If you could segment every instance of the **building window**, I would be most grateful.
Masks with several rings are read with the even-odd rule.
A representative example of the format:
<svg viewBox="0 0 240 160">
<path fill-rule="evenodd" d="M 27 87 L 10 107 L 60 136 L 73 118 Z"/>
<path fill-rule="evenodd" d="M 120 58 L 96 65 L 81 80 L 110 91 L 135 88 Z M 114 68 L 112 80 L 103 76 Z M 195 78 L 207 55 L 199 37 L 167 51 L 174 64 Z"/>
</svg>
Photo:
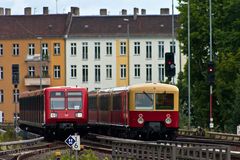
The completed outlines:
<svg viewBox="0 0 240 160">
<path fill-rule="evenodd" d="M 2 65 L 1 67 L 0 65 L 0 80 L 4 79 L 3 78 L 3 73 L 4 75 L 3 69 Z"/>
<path fill-rule="evenodd" d="M 19 44 L 13 44 L 13 55 L 15 56 L 19 55 Z"/>
<path fill-rule="evenodd" d="M 146 57 L 147 59 L 151 59 L 152 57 L 152 42 L 148 42 L 150 41 L 146 42 Z"/>
<path fill-rule="evenodd" d="M 19 64 L 12 64 L 12 84 L 18 84 L 19 82 Z"/>
<path fill-rule="evenodd" d="M 176 51 L 175 40 L 174 43 L 171 41 L 170 44 L 170 52 L 175 53 Z M 174 45 L 172 45 L 173 43 Z"/>
<path fill-rule="evenodd" d="M 106 54 L 110 56 L 111 54 L 112 56 L 112 42 L 106 42 Z"/>
<path fill-rule="evenodd" d="M 77 43 L 71 43 L 71 56 L 76 56 L 77 51 L 76 44 Z"/>
<path fill-rule="evenodd" d="M 152 65 L 151 64 L 147 64 L 146 67 L 146 82 L 151 82 L 152 80 Z"/>
<path fill-rule="evenodd" d="M 35 44 L 31 43 L 32 44 L 28 44 L 28 55 L 32 56 L 35 55 Z"/>
<path fill-rule="evenodd" d="M 60 43 L 54 43 L 54 55 L 60 55 Z"/>
<path fill-rule="evenodd" d="M 112 65 L 106 65 L 106 77 L 107 79 L 111 79 L 112 77 Z"/>
<path fill-rule="evenodd" d="M 13 101 L 14 103 L 18 103 L 19 97 L 19 89 L 14 89 L 13 92 Z"/>
<path fill-rule="evenodd" d="M 42 43 L 42 60 L 44 60 L 48 59 L 48 44 L 46 43 Z"/>
<path fill-rule="evenodd" d="M 120 55 L 126 55 L 126 42 L 120 42 Z"/>
<path fill-rule="evenodd" d="M 136 55 L 140 55 L 140 42 L 134 42 L 134 54 Z"/>
<path fill-rule="evenodd" d="M 100 42 L 95 42 L 95 59 L 100 59 Z"/>
<path fill-rule="evenodd" d="M 126 77 L 126 65 L 120 65 L 120 77 L 121 79 L 125 79 Z"/>
<path fill-rule="evenodd" d="M 95 82 L 100 82 L 101 78 L 100 80 L 100 65 L 95 65 Z"/>
<path fill-rule="evenodd" d="M 54 65 L 54 78 L 59 79 L 61 75 L 60 74 L 60 66 L 58 65 Z"/>
<path fill-rule="evenodd" d="M 76 78 L 77 76 L 77 66 L 75 65 L 71 65 L 71 78 Z"/>
<path fill-rule="evenodd" d="M 44 77 L 48 77 L 49 76 L 48 71 L 48 66 L 42 66 L 42 76 Z"/>
<path fill-rule="evenodd" d="M 4 94 L 3 90 L 0 90 L 0 103 L 3 103 L 4 101 Z"/>
<path fill-rule="evenodd" d="M 164 57 L 164 41 L 159 41 L 158 44 L 158 54 L 159 52 L 158 57 L 161 59 L 165 58 Z"/>
<path fill-rule="evenodd" d="M 82 68 L 82 81 L 86 83 L 87 81 L 88 83 L 88 65 L 83 65 Z"/>
<path fill-rule="evenodd" d="M 163 82 L 164 80 L 164 64 L 159 64 L 158 67 L 158 76 L 159 78 L 158 77 L 159 82 Z"/>
<path fill-rule="evenodd" d="M 33 66 L 29 66 L 28 69 L 28 76 L 31 77 L 35 77 L 35 67 Z"/>
<path fill-rule="evenodd" d="M 4 55 L 3 54 L 3 44 L 0 44 L 0 56 Z"/>
<path fill-rule="evenodd" d="M 88 58 L 88 43 L 87 42 L 83 42 L 82 45 L 82 58 L 83 60 L 87 60 Z"/>
<path fill-rule="evenodd" d="M 140 64 L 135 64 L 134 67 L 134 74 L 135 78 L 140 78 Z"/>
</svg>

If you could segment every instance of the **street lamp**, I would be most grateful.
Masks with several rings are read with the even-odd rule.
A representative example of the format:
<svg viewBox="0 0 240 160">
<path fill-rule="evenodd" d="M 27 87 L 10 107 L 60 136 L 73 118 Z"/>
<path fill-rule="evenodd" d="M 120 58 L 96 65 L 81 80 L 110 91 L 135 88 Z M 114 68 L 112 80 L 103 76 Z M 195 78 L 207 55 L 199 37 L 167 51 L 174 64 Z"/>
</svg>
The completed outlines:
<svg viewBox="0 0 240 160">
<path fill-rule="evenodd" d="M 130 40 L 129 29 L 129 19 L 128 18 L 124 18 L 123 21 L 126 22 L 127 22 L 127 43 L 128 57 L 128 85 L 130 85 L 130 42 L 129 38 Z"/>
<path fill-rule="evenodd" d="M 190 129 L 191 125 L 191 118 L 190 120 L 191 114 L 191 108 L 190 110 L 191 105 L 191 101 L 190 86 L 191 88 L 190 81 L 190 61 L 191 57 L 190 46 L 190 0 L 188 0 L 188 129 Z"/>
<path fill-rule="evenodd" d="M 40 40 L 40 89 L 42 89 L 42 37 L 37 37 L 38 40 Z"/>
</svg>

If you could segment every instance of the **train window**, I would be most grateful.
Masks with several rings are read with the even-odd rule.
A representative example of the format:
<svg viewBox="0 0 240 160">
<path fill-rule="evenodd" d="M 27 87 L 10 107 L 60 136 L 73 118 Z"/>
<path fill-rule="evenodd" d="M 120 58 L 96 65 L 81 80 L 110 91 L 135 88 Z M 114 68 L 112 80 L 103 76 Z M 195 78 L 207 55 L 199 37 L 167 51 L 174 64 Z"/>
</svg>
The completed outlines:
<svg viewBox="0 0 240 160">
<path fill-rule="evenodd" d="M 62 91 L 55 91 L 50 93 L 51 97 L 64 97 L 64 92 Z"/>
<path fill-rule="evenodd" d="M 90 110 L 97 110 L 97 97 L 95 96 L 89 96 L 89 100 L 88 98 L 89 102 L 88 100 L 89 106 L 88 105 L 89 109 Z"/>
<path fill-rule="evenodd" d="M 160 93 L 162 94 L 156 94 L 156 108 L 157 110 L 166 109 L 173 109 L 174 107 L 174 95 L 172 94 Z"/>
<path fill-rule="evenodd" d="M 82 92 L 77 92 L 71 91 L 73 92 L 69 92 L 67 93 L 68 97 L 68 109 L 78 110 L 82 108 Z"/>
<path fill-rule="evenodd" d="M 121 98 L 121 94 L 114 94 L 113 97 L 113 105 L 112 103 L 113 106 L 112 107 L 114 111 L 119 110 L 117 111 L 121 110 L 122 103 Z"/>
<path fill-rule="evenodd" d="M 135 96 L 135 108 L 138 109 L 153 109 L 153 95 L 152 93 L 148 93 L 144 92 L 145 93 L 136 93 Z"/>
<path fill-rule="evenodd" d="M 82 107 L 82 97 L 68 97 L 68 109 L 80 110 Z"/>
<path fill-rule="evenodd" d="M 101 111 L 107 111 L 109 108 L 110 101 L 109 96 L 111 95 L 104 95 L 100 96 L 100 105 L 99 103 L 100 106 L 99 107 Z"/>
<path fill-rule="evenodd" d="M 64 97 L 57 97 L 59 98 L 53 97 L 55 98 L 51 97 L 51 109 L 54 110 L 58 110 L 66 108 L 63 106 L 65 106 L 64 102 L 65 104 Z"/>
</svg>

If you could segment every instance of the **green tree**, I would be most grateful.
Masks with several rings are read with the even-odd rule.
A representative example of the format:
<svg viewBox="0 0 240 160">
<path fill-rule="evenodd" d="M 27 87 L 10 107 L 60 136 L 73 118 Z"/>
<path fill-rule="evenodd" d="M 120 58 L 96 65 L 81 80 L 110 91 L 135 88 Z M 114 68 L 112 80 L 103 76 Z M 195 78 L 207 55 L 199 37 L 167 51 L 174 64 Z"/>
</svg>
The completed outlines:
<svg viewBox="0 0 240 160">
<path fill-rule="evenodd" d="M 237 118 L 233 119 L 233 111 L 239 109 L 238 104 L 237 95 L 239 88 L 235 87 L 239 85 L 236 80 L 239 73 L 239 61 L 240 31 L 240 0 L 212 0 L 212 9 L 213 45 L 213 60 L 216 65 L 216 81 L 213 92 L 213 115 L 216 128 L 222 131 L 232 131 L 234 127 L 233 124 L 239 123 Z M 191 25 L 190 31 L 191 33 L 191 64 L 191 106 L 192 125 L 196 126 L 201 125 L 199 126 L 207 127 L 209 122 L 209 86 L 207 80 L 207 64 L 209 60 L 209 1 L 191 0 L 190 5 L 191 15 L 190 13 Z M 188 42 L 187 37 L 187 31 L 188 27 L 187 25 L 188 15 L 187 10 L 188 0 L 179 0 L 179 7 L 180 15 L 179 22 L 181 26 L 178 32 L 178 39 L 183 45 L 182 50 L 183 54 L 187 55 L 187 46 Z M 185 88 L 181 90 L 187 90 L 187 67 L 185 67 L 182 81 L 186 85 L 180 85 Z M 181 99 L 185 98 L 183 95 Z"/>
</svg>

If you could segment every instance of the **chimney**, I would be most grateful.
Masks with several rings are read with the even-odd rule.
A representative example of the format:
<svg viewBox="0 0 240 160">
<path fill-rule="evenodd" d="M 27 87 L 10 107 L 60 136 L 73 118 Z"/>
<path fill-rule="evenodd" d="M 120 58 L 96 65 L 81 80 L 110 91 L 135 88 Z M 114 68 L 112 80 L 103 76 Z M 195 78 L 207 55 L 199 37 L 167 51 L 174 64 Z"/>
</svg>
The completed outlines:
<svg viewBox="0 0 240 160">
<path fill-rule="evenodd" d="M 141 9 L 141 13 L 142 15 L 146 15 L 146 9 Z"/>
<path fill-rule="evenodd" d="M 100 9 L 100 15 L 107 15 L 107 9 Z"/>
<path fill-rule="evenodd" d="M 160 14 L 163 15 L 169 15 L 169 8 L 161 8 L 160 10 Z"/>
<path fill-rule="evenodd" d="M 31 15 L 31 7 L 27 7 L 25 8 L 24 9 L 24 15 Z"/>
<path fill-rule="evenodd" d="M 43 13 L 44 15 L 48 15 L 49 13 L 48 7 L 43 7 Z"/>
<path fill-rule="evenodd" d="M 74 15 L 79 16 L 80 12 L 79 13 L 79 8 L 77 7 L 71 7 L 71 13 Z"/>
<path fill-rule="evenodd" d="M 3 15 L 4 15 L 4 8 L 0 8 L 0 16 Z"/>
<path fill-rule="evenodd" d="M 121 13 L 122 11 L 122 15 L 127 15 L 127 10 L 126 9 L 122 9 Z"/>
<path fill-rule="evenodd" d="M 138 8 L 134 8 L 134 13 L 133 17 L 134 15 L 134 20 L 138 19 L 137 18 L 138 12 L 139 14 L 139 9 Z"/>
<path fill-rule="evenodd" d="M 5 8 L 5 15 L 11 15 L 11 9 L 9 8 Z"/>
</svg>

